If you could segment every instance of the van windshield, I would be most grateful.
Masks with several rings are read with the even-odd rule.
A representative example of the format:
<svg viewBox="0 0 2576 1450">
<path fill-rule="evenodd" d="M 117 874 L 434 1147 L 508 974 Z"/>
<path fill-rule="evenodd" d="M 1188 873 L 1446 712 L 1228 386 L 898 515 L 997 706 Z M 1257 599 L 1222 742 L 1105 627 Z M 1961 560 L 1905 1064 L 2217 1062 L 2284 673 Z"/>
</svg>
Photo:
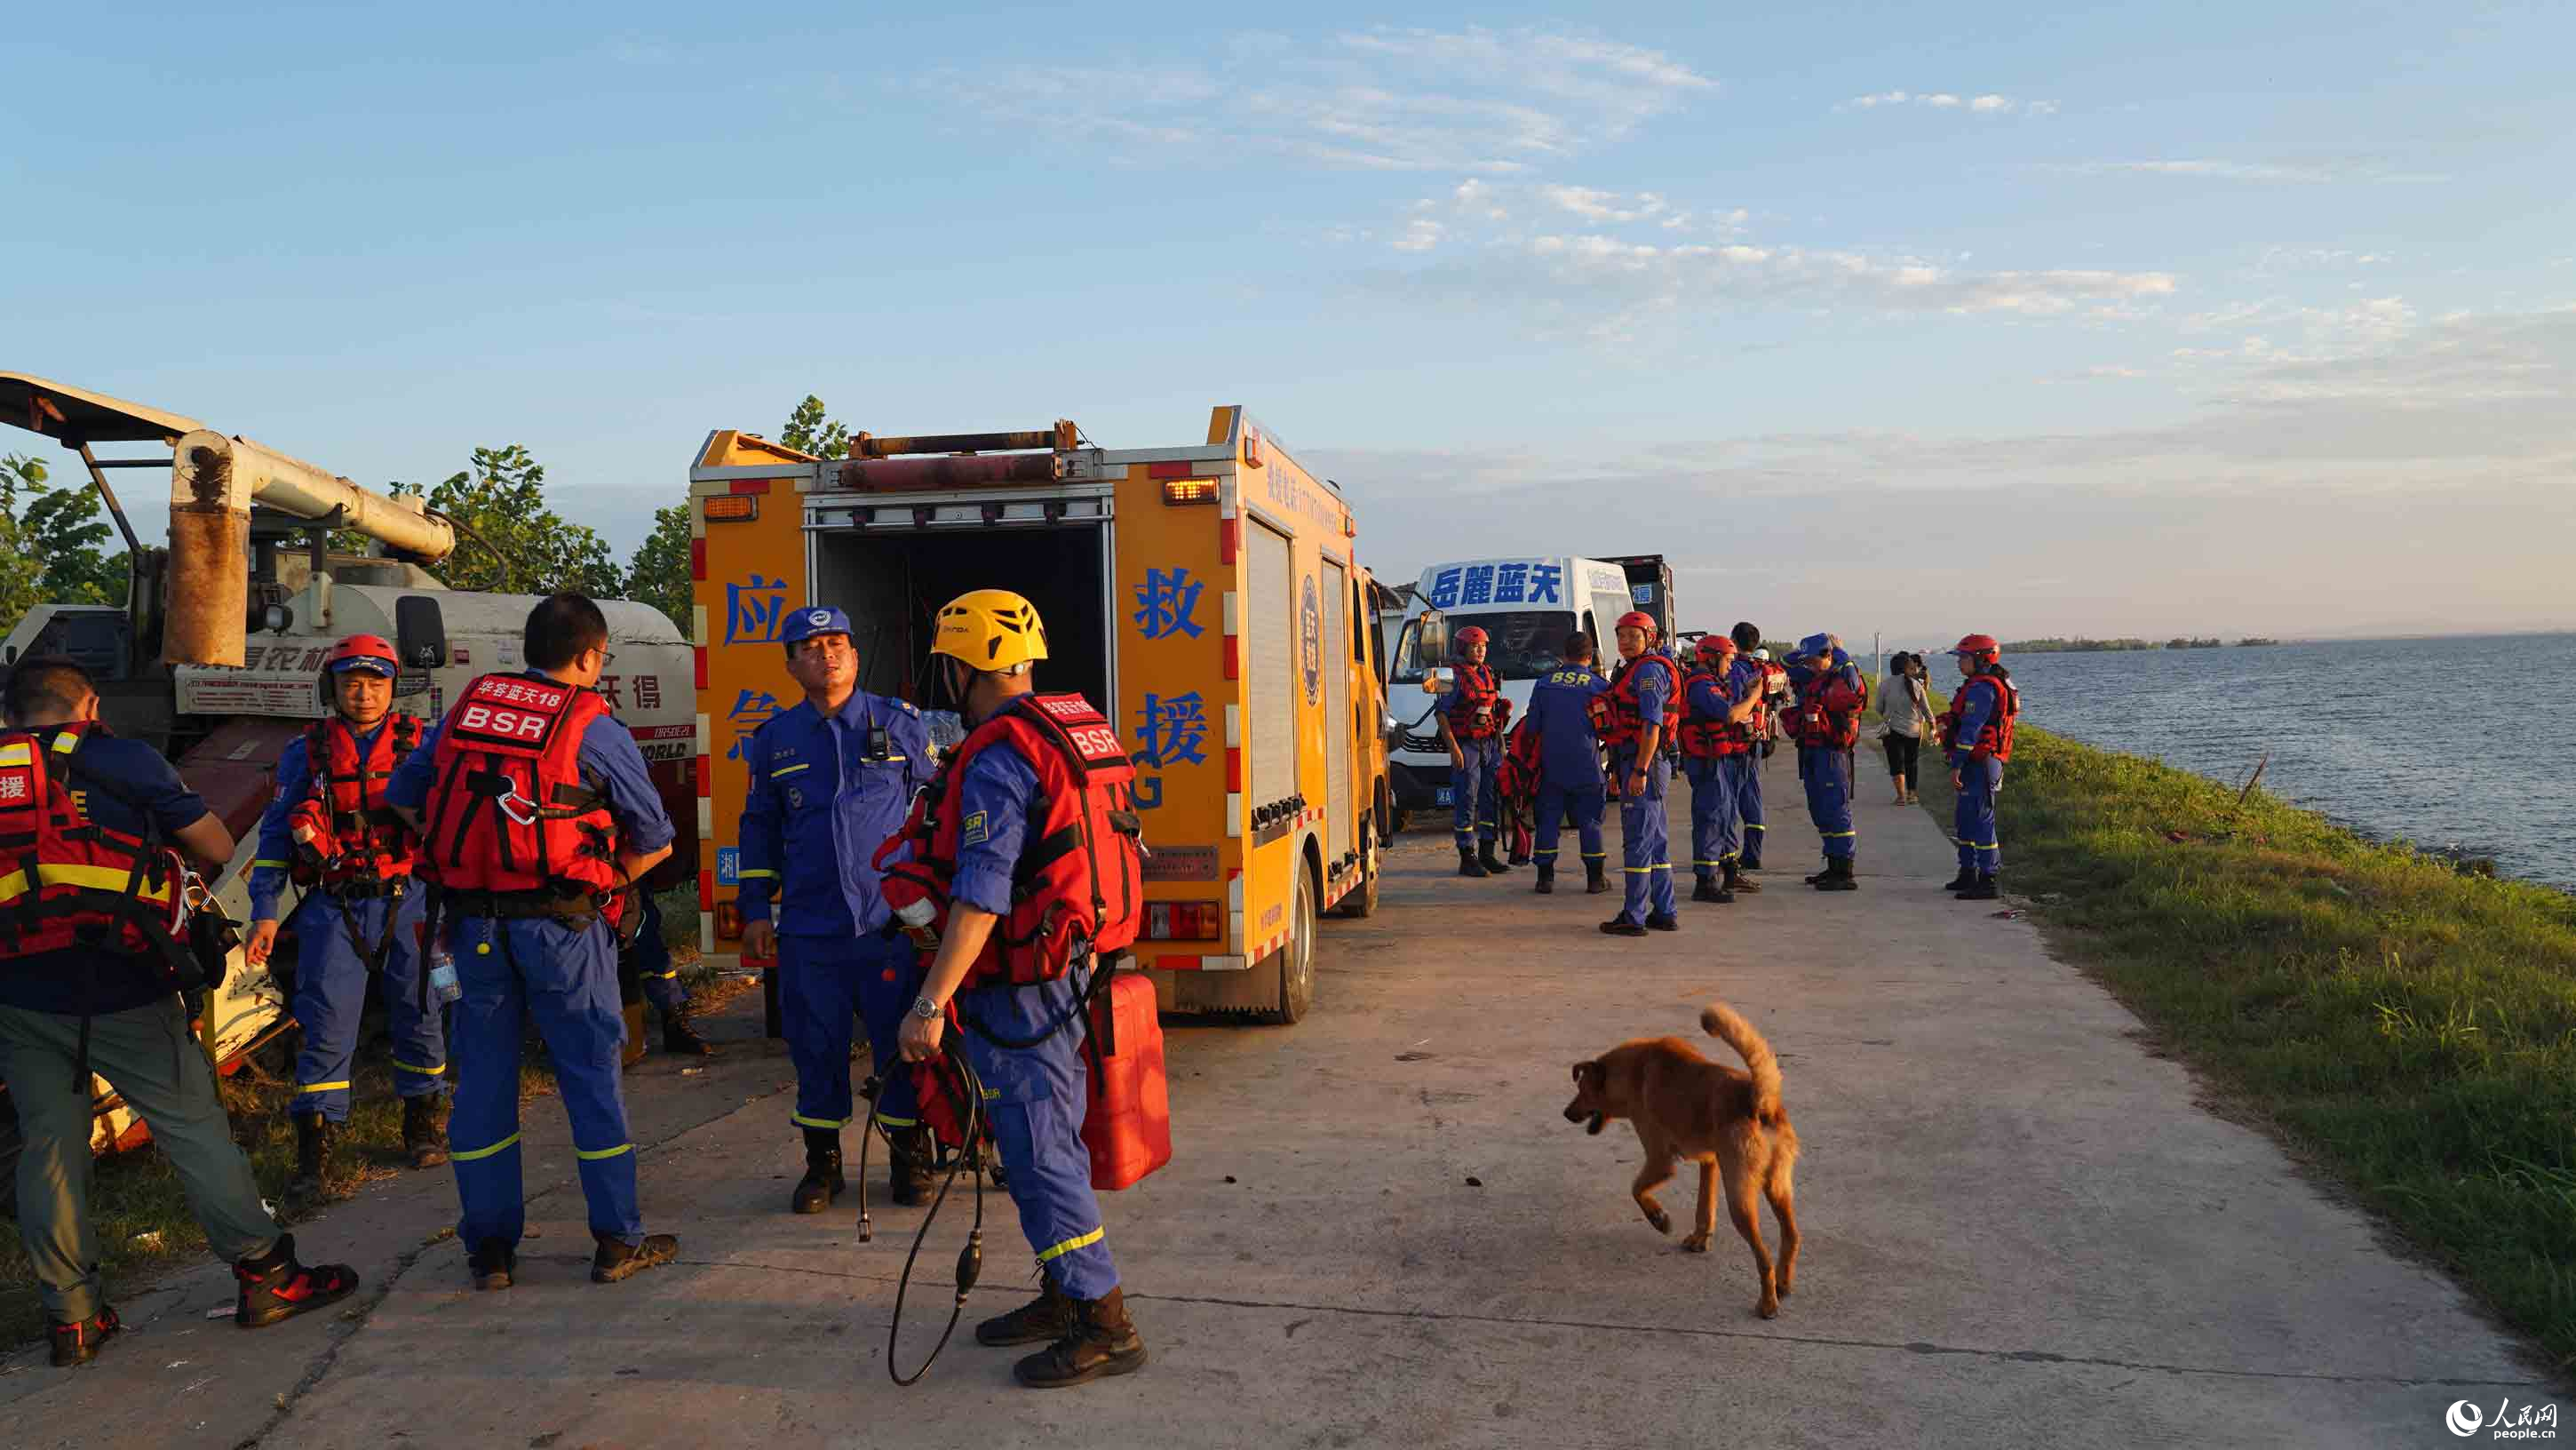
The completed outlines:
<svg viewBox="0 0 2576 1450">
<path fill-rule="evenodd" d="M 1455 663 L 1449 656 L 1449 643 L 1458 631 L 1470 626 L 1482 628 L 1488 635 L 1487 664 L 1501 680 L 1528 680 L 1542 677 L 1559 667 L 1562 648 L 1577 624 L 1571 611 L 1535 610 L 1447 614 L 1444 629 L 1429 631 L 1408 628 L 1392 666 L 1394 683 L 1420 683 L 1431 669 Z"/>
</svg>

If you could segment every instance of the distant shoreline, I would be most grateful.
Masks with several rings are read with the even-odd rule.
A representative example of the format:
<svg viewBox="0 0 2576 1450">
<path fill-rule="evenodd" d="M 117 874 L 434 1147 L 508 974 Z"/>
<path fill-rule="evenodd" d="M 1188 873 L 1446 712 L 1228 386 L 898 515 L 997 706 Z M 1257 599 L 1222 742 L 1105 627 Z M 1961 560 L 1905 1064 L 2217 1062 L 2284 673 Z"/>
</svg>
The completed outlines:
<svg viewBox="0 0 2576 1450">
<path fill-rule="evenodd" d="M 2234 639 L 2177 637 L 2162 641 L 2131 637 L 2106 639 L 2049 637 L 2001 643 L 2000 648 L 2005 655 L 2062 653 L 2141 652 L 2175 649 L 2422 641 L 2426 640 L 2535 638 L 2576 635 L 2576 626 L 2484 631 L 2455 631 L 2358 635 L 2273 637 L 2247 636 Z"/>
</svg>

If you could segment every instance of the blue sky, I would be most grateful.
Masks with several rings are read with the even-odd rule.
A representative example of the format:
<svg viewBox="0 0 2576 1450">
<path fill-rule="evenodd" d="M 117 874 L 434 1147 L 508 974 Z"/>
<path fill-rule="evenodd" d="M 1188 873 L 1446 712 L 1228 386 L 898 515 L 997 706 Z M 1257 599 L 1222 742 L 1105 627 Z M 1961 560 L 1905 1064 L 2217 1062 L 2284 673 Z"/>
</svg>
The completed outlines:
<svg viewBox="0 0 2576 1450">
<path fill-rule="evenodd" d="M 2565 7 L 2329 5 L 1762 9 L 1312 9 L 1267 20 L 1184 8 L 989 8 L 880 19 L 848 7 L 276 6 L 219 25 L 183 8 L 99 5 L 74 34 L 13 31 L 0 57 L 11 228 L 0 244 L 0 363 L 182 411 L 369 481 L 443 476 L 477 443 L 527 443 L 569 507 L 630 548 L 709 427 L 773 429 L 809 390 L 850 425 L 887 433 L 1026 426 L 1067 415 L 1113 447 L 1188 440 L 1214 402 L 1244 402 L 1360 506 L 1366 558 L 1400 577 L 1439 557 L 1554 547 L 1673 553 L 1684 614 L 1860 634 L 2338 630 L 2576 623 L 2561 569 L 2576 528 L 2576 420 L 2566 406 L 2576 330 L 2576 106 L 2561 78 L 2576 26 Z"/>
</svg>

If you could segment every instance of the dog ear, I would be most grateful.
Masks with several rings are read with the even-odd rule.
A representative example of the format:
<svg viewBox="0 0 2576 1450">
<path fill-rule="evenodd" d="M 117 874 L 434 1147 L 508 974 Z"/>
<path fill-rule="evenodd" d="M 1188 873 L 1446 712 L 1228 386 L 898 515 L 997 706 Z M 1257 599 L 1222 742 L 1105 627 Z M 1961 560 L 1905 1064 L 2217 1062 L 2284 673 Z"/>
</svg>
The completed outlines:
<svg viewBox="0 0 2576 1450">
<path fill-rule="evenodd" d="M 1579 1085 L 1585 1081 L 1587 1071 L 1597 1069 L 1598 1065 L 1596 1061 L 1584 1061 L 1573 1064 L 1572 1073 L 1572 1080 Z"/>
</svg>

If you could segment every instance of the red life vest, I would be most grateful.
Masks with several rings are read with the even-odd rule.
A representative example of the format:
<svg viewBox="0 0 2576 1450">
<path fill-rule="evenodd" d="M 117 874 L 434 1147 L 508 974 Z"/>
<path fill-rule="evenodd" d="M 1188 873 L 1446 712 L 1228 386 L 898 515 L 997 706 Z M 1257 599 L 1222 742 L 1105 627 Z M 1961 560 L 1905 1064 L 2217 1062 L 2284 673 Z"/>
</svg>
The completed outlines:
<svg viewBox="0 0 2576 1450">
<path fill-rule="evenodd" d="M 149 839 L 95 825 L 83 814 L 73 792 L 76 758 L 92 722 L 62 726 L 49 742 L 25 731 L 0 732 L 0 941 L 0 958 L 75 948 L 119 953 L 161 963 L 171 972 L 173 990 L 196 983 L 183 935 L 186 919 L 183 866 L 177 853 Z"/>
<path fill-rule="evenodd" d="M 1751 749 L 1751 738 L 1744 723 L 1728 721 L 1724 715 L 1706 716 L 1697 713 L 1690 703 L 1693 687 L 1703 681 L 1711 685 L 1723 700 L 1726 693 L 1725 677 L 1714 672 L 1698 669 L 1684 679 L 1679 694 L 1681 712 L 1677 732 L 1679 746 L 1684 756 L 1706 759 L 1743 754 Z"/>
<path fill-rule="evenodd" d="M 1631 661 L 1623 661 L 1613 676 L 1611 689 L 1586 702 L 1600 742 L 1614 748 L 1638 744 L 1645 724 L 1639 694 L 1640 667 L 1652 666 L 1661 671 L 1665 681 L 1668 713 L 1678 691 L 1679 670 L 1672 658 L 1659 652 L 1648 652 Z"/>
<path fill-rule="evenodd" d="M 591 690 L 532 676 L 490 673 L 470 684 L 442 723 L 433 757 L 433 783 L 428 797 L 422 866 L 444 890 L 509 895 L 547 894 L 563 902 L 584 896 L 603 909 L 613 906 L 617 878 L 615 827 L 605 796 L 583 780 L 578 753 L 589 722 L 609 713 L 605 700 Z"/>
<path fill-rule="evenodd" d="M 351 729 L 334 717 L 314 723 L 304 735 L 312 788 L 289 816 L 290 833 L 299 848 L 289 872 L 298 885 L 332 887 L 354 882 L 392 882 L 412 875 L 418 839 L 384 801 L 385 786 L 394 770 L 417 744 L 421 722 L 411 715 L 396 712 L 382 722 L 362 760 Z"/>
<path fill-rule="evenodd" d="M 1802 748 L 1849 748 L 1857 742 L 1861 716 L 1867 697 L 1853 681 L 1850 666 L 1838 666 L 1810 677 L 1786 719 L 1790 733 Z"/>
<path fill-rule="evenodd" d="M 1497 787 L 1499 795 L 1507 801 L 1534 798 L 1540 781 L 1542 768 L 1542 738 L 1533 715 L 1512 731 L 1506 743 L 1499 766 Z"/>
<path fill-rule="evenodd" d="M 1745 722 L 1750 740 L 1761 741 L 1767 737 L 1771 728 L 1772 707 L 1770 702 L 1773 695 L 1782 688 L 1786 673 L 1785 667 L 1771 661 L 1754 661 L 1762 676 L 1756 686 L 1761 701 Z"/>
<path fill-rule="evenodd" d="M 1463 739 L 1485 739 L 1500 734 L 1512 711 L 1510 702 L 1502 698 L 1497 677 L 1489 667 L 1462 663 L 1455 667 L 1454 691 L 1449 716 L 1452 734 Z"/>
<path fill-rule="evenodd" d="M 1960 748 L 1956 738 L 1970 687 L 1982 683 L 1990 685 L 1997 697 L 1975 740 L 1968 745 L 1973 756 L 1990 756 L 2000 762 L 2010 762 L 2019 695 L 2002 666 L 1995 666 L 1965 681 L 1953 697 L 1939 724 L 1939 738 L 1946 748 Z"/>
<path fill-rule="evenodd" d="M 915 800 L 906 821 L 875 853 L 885 900 L 899 915 L 921 902 L 934 909 L 928 933 L 944 933 L 951 906 L 963 817 L 961 781 L 974 759 L 986 749 L 1009 748 L 1034 769 L 1038 781 L 1013 878 L 1010 907 L 971 968 L 967 983 L 1001 982 L 1020 987 L 1063 977 L 1085 942 L 1096 956 L 1125 949 L 1137 938 L 1142 917 L 1141 822 L 1134 803 L 1134 768 L 1113 727 L 1079 694 L 1018 696 L 967 735 Z"/>
</svg>

